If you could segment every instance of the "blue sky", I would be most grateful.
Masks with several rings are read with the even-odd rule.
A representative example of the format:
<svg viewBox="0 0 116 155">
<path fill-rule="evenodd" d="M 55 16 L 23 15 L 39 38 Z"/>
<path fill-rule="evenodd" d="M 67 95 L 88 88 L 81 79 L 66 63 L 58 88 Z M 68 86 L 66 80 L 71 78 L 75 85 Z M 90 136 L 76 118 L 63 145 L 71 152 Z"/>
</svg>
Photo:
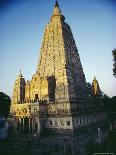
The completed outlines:
<svg viewBox="0 0 116 155">
<path fill-rule="evenodd" d="M 11 96 L 13 90 L 14 82 L 19 71 L 21 69 L 24 76 L 26 80 L 31 80 L 32 75 L 35 73 L 39 57 L 40 50 L 43 36 L 44 29 L 46 25 L 49 21 L 52 14 L 53 9 L 54 5 L 54 0 L 6 0 L 0 3 L 0 90 L 6 93 Z M 81 61 L 86 78 L 87 82 L 92 82 L 93 76 L 95 75 L 99 83 L 101 90 L 110 96 L 116 95 L 116 80 L 113 76 L 112 69 L 113 65 L 112 56 L 112 51 L 116 46 L 116 2 L 113 0 L 59 0 L 60 8 L 65 17 L 66 21 L 70 26 L 77 46 L 79 50 Z"/>
</svg>

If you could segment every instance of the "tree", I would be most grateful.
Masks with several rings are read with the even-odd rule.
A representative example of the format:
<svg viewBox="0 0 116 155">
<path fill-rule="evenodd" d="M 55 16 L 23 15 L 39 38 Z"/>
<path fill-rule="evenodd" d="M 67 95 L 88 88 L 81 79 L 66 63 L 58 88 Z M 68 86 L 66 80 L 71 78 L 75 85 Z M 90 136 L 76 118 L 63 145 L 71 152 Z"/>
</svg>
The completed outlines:
<svg viewBox="0 0 116 155">
<path fill-rule="evenodd" d="M 92 96 L 92 87 L 91 83 L 87 82 L 86 83 L 87 92 L 88 96 Z"/>
<path fill-rule="evenodd" d="M 113 51 L 112 49 L 113 60 L 114 64 L 113 62 L 113 74 L 115 78 L 116 76 L 116 49 L 114 49 Z"/>
<path fill-rule="evenodd" d="M 109 132 L 109 134 L 107 138 L 107 151 L 110 152 L 114 152 L 112 153 L 116 152 L 116 129 L 113 129 L 113 130 Z"/>
<path fill-rule="evenodd" d="M 103 101 L 103 103 L 108 115 L 108 117 L 111 123 L 115 122 L 116 114 L 116 96 L 114 96 L 111 98 L 107 97 L 109 96 L 104 96 Z"/>
<path fill-rule="evenodd" d="M 0 92 L 0 115 L 5 117 L 6 118 L 7 118 L 9 113 L 11 101 L 10 97 L 6 94 L 2 92 Z"/>
<path fill-rule="evenodd" d="M 86 145 L 85 148 L 85 154 L 88 155 L 94 155 L 92 154 L 96 153 L 107 152 L 105 151 L 106 149 L 104 144 L 100 144 L 96 143 L 93 139 L 90 139 Z"/>
</svg>

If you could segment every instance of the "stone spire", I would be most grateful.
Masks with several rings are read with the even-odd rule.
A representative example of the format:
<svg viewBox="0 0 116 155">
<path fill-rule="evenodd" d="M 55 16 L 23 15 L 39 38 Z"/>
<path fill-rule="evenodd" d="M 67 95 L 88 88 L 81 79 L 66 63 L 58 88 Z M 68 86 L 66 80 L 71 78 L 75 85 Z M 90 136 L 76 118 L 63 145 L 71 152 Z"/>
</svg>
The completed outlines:
<svg viewBox="0 0 116 155">
<path fill-rule="evenodd" d="M 24 78 L 21 72 L 21 69 L 20 72 L 18 75 L 18 76 L 15 81 L 13 93 L 12 100 L 12 104 L 16 104 L 20 102 L 20 103 L 24 101 L 25 97 L 25 85 L 26 83 Z"/>
<path fill-rule="evenodd" d="M 57 7 L 58 6 L 59 8 L 58 0 L 56 0 L 55 3 L 55 7 Z"/>
<path fill-rule="evenodd" d="M 42 45 L 40 53 L 40 59 L 38 64 L 37 71 L 40 75 L 42 77 L 47 77 L 54 76 L 56 80 L 55 95 L 55 97 L 56 101 L 61 100 L 69 101 L 70 100 L 75 100 L 79 97 L 81 96 L 85 96 L 86 88 L 86 84 L 85 77 L 78 52 L 72 32 L 70 26 L 65 22 L 64 21 L 64 17 L 61 12 L 57 1 L 56 0 L 55 6 L 53 10 L 53 14 L 50 21 L 46 27 L 44 34 L 43 39 Z"/>
<path fill-rule="evenodd" d="M 19 77 L 22 78 L 23 78 L 23 76 L 20 68 Z"/>
<path fill-rule="evenodd" d="M 21 70 L 20 68 L 20 75 L 22 75 Z"/>
<path fill-rule="evenodd" d="M 51 18 L 51 20 L 55 18 L 56 19 L 55 17 L 58 17 L 56 18 L 60 17 L 60 19 L 64 20 L 65 18 L 62 14 L 62 13 L 59 6 L 58 1 L 56 0 L 55 5 L 53 10 L 53 14 Z"/>
<path fill-rule="evenodd" d="M 57 16 L 62 15 L 61 11 L 59 7 L 58 1 L 56 0 L 53 12 L 53 15 Z"/>
</svg>

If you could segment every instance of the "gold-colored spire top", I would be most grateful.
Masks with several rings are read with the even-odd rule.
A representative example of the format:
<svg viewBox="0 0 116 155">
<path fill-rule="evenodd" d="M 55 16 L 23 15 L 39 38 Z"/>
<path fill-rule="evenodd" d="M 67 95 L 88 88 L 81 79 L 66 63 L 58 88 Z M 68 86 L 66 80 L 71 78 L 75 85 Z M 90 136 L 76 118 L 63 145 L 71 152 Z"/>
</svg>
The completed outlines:
<svg viewBox="0 0 116 155">
<path fill-rule="evenodd" d="M 61 15 L 60 16 L 62 15 L 61 11 L 59 7 L 58 1 L 56 0 L 53 12 L 53 15 L 57 16 Z"/>
<path fill-rule="evenodd" d="M 19 77 L 22 78 L 23 76 L 20 68 Z"/>
<path fill-rule="evenodd" d="M 94 96 L 99 95 L 100 95 L 100 88 L 97 80 L 95 76 L 94 76 L 92 84 L 92 91 Z"/>
<path fill-rule="evenodd" d="M 63 20 L 65 20 L 65 17 L 63 16 L 61 11 L 57 0 L 55 2 L 54 10 L 53 8 L 53 14 L 51 18 L 51 19 L 55 19 L 53 18 L 57 19 L 55 17 L 59 17 Z"/>
</svg>

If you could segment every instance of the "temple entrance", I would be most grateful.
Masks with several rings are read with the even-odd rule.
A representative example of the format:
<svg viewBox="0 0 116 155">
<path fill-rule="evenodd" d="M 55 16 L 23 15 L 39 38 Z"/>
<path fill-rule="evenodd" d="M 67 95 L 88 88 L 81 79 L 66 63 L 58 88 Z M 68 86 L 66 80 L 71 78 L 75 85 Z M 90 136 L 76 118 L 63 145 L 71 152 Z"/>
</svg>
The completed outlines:
<svg viewBox="0 0 116 155">
<path fill-rule="evenodd" d="M 39 99 L 38 98 L 38 94 L 35 94 L 35 100 Z"/>
<path fill-rule="evenodd" d="M 25 118 L 21 118 L 21 123 L 17 123 L 17 128 L 18 128 L 20 133 L 25 135 L 32 134 L 36 133 L 37 135 L 38 131 L 38 122 L 34 121 L 36 120 L 31 118 L 26 117 Z M 46 124 L 45 126 L 46 123 L 44 122 L 42 127 L 45 128 Z"/>
<path fill-rule="evenodd" d="M 56 84 L 56 80 L 54 76 L 51 76 L 47 78 L 48 82 L 48 91 L 49 101 L 51 102 L 55 101 L 55 92 Z"/>
</svg>

